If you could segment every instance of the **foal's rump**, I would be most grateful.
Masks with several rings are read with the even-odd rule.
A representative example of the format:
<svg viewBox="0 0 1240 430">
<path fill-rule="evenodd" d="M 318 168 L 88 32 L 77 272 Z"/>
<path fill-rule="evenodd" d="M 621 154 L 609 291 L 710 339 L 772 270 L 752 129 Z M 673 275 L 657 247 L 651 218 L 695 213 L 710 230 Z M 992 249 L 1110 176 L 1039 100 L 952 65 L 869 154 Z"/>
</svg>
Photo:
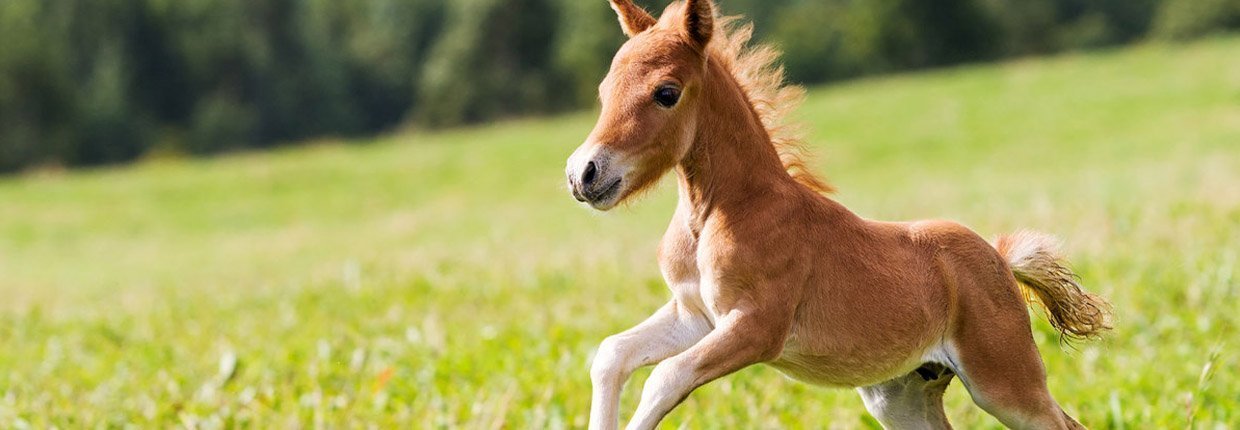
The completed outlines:
<svg viewBox="0 0 1240 430">
<path fill-rule="evenodd" d="M 969 228 L 950 221 L 925 221 L 910 224 L 910 231 L 940 250 L 947 250 L 954 261 L 955 275 L 948 283 L 964 286 L 970 285 L 978 287 L 982 296 L 1007 298 L 1009 292 L 992 290 L 999 284 L 1010 285 L 1010 280 L 999 282 L 992 277 L 995 251 L 1017 282 L 1026 302 L 1042 306 L 1051 325 L 1068 339 L 1084 339 L 1093 338 L 1110 328 L 1110 306 L 1103 297 L 1084 291 L 1079 282 L 1079 278 L 1071 269 L 1059 249 L 1059 240 L 1053 236 L 1035 231 L 1023 230 L 996 238 L 993 244 L 987 244 Z M 1011 303 L 1002 298 L 999 303 Z M 956 299 L 969 300 L 968 296 Z"/>
</svg>

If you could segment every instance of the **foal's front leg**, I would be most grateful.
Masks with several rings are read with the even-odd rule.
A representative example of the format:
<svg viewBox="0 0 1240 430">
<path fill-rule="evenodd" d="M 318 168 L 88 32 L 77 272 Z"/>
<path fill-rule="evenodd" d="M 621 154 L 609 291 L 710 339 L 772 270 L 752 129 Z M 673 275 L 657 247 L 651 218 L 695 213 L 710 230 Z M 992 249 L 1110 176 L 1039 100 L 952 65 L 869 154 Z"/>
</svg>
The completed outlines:
<svg viewBox="0 0 1240 430">
<path fill-rule="evenodd" d="M 593 391 L 589 428 L 593 430 L 614 429 L 618 423 L 619 397 L 626 381 L 636 369 L 662 360 L 683 351 L 699 341 L 710 331 L 710 325 L 705 316 L 693 313 L 673 300 L 661 308 L 642 323 L 626 331 L 606 338 L 600 345 L 591 367 L 591 376 Z"/>
<path fill-rule="evenodd" d="M 746 311 L 737 309 L 719 320 L 719 326 L 691 348 L 658 364 L 646 382 L 638 409 L 627 429 L 654 429 L 665 415 L 686 398 L 692 390 L 711 381 L 753 364 L 778 358 L 792 322 L 778 312 L 764 312 Z"/>
</svg>

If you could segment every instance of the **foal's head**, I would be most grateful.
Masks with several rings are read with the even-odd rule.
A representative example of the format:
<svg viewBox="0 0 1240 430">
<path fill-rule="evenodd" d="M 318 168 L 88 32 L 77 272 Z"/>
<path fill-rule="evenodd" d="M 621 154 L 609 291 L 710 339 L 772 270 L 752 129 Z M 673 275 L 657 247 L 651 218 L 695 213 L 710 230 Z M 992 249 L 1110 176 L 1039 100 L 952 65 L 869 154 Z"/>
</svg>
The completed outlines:
<svg viewBox="0 0 1240 430">
<path fill-rule="evenodd" d="M 586 140 L 568 159 L 567 172 L 569 185 L 575 198 L 600 210 L 610 209 L 629 196 L 653 183 L 682 159 L 690 149 L 697 122 L 697 104 L 702 95 L 708 44 L 714 32 L 713 8 L 709 0 L 686 0 L 668 7 L 661 20 L 657 20 L 630 0 L 611 0 L 623 30 L 630 38 L 620 49 L 599 89 L 602 108 L 597 124 Z"/>
</svg>

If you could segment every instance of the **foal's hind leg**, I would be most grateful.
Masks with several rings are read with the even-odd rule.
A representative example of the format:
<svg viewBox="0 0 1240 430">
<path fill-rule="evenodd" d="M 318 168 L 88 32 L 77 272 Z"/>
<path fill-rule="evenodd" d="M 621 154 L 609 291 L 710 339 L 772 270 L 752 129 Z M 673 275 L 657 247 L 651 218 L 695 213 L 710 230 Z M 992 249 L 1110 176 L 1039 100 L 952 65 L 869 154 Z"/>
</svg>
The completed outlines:
<svg viewBox="0 0 1240 430">
<path fill-rule="evenodd" d="M 950 370 L 940 365 L 930 363 L 904 376 L 875 385 L 858 388 L 868 411 L 888 430 L 901 429 L 951 429 L 943 408 L 942 397 L 953 376 Z"/>
<path fill-rule="evenodd" d="M 988 299 L 978 296 L 962 297 L 960 313 L 953 335 L 945 351 L 948 364 L 960 378 L 976 404 L 1010 428 L 1019 429 L 1071 429 L 1083 427 L 1064 412 L 1052 397 L 1046 385 L 1046 372 L 1032 335 L 1029 318 L 1025 305 L 1014 284 L 1002 285 L 988 291 Z"/>
</svg>

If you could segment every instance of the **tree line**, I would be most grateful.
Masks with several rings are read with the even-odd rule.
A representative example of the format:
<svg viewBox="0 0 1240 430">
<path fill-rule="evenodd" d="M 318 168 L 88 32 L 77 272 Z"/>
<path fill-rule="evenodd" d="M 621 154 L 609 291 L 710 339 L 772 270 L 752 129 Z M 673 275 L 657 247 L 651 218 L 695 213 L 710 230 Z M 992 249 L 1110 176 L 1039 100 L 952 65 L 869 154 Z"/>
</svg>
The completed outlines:
<svg viewBox="0 0 1240 430">
<path fill-rule="evenodd" d="M 440 127 L 581 108 L 594 102 L 596 86 L 623 37 L 605 0 L 4 0 L 0 2 L 0 173 L 45 165 L 73 166 L 123 162 L 155 153 L 202 154 L 291 143 L 318 136 L 355 136 L 403 126 Z M 755 23 L 757 38 L 783 48 L 790 80 L 817 83 L 877 73 L 1117 45 L 1148 39 L 1186 39 L 1240 27 L 1240 0 L 715 0 L 725 14 L 742 14 Z M 666 1 L 637 1 L 653 11 L 661 10 Z"/>
</svg>

